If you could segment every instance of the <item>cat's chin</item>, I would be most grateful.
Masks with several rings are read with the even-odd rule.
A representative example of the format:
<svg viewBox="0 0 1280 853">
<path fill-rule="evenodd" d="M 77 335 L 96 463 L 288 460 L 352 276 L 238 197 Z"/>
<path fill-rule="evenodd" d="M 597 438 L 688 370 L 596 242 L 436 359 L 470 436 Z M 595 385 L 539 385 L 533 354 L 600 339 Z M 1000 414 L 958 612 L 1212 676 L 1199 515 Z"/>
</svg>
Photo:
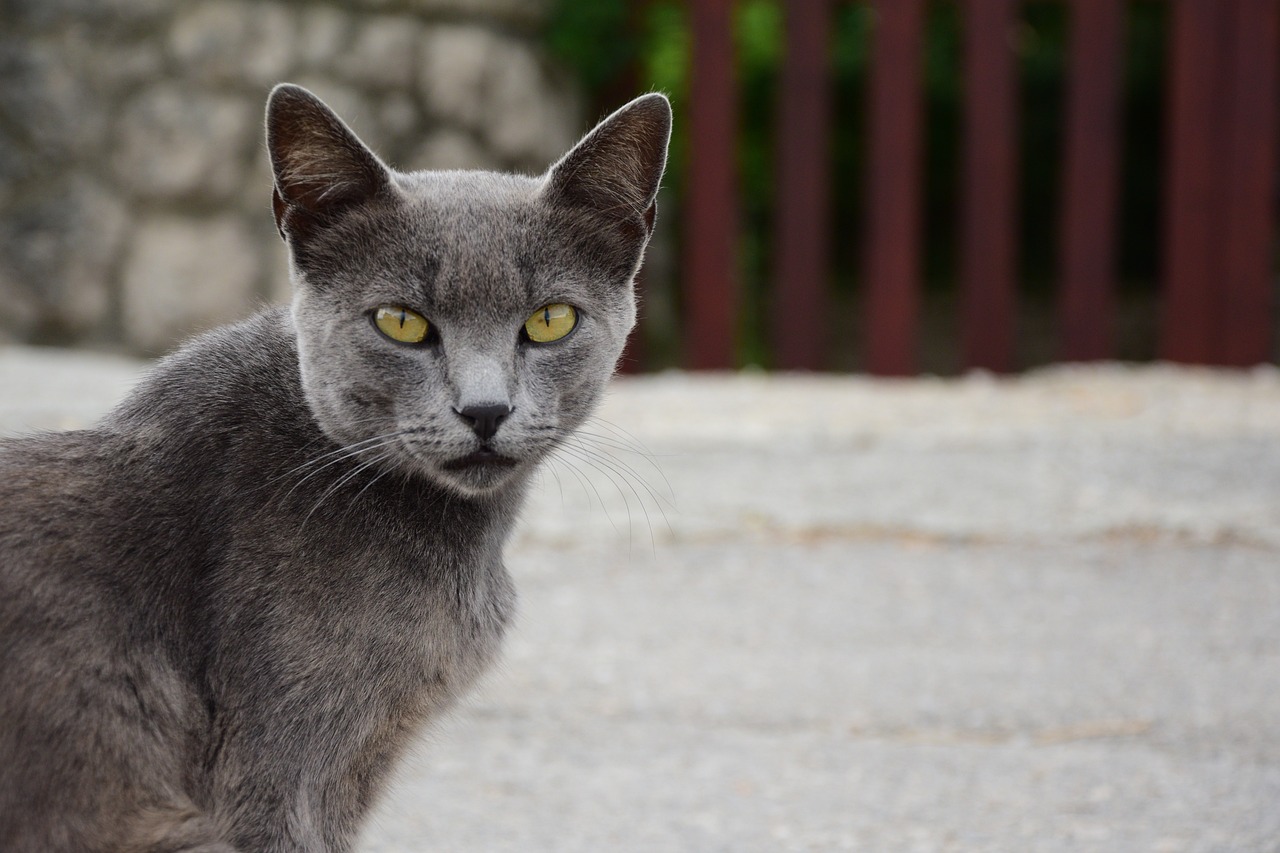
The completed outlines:
<svg viewBox="0 0 1280 853">
<path fill-rule="evenodd" d="M 467 455 L 437 464 L 432 474 L 434 479 L 443 485 L 468 497 L 476 497 L 495 492 L 512 483 L 527 466 L 519 460 L 488 449 L 479 449 Z"/>
</svg>

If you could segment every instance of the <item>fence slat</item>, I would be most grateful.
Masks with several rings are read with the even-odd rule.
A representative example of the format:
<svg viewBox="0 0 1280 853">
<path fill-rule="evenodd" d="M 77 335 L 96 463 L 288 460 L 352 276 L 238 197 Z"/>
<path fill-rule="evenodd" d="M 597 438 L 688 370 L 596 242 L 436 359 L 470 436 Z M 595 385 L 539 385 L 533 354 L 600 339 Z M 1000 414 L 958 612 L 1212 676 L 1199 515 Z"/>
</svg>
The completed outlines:
<svg viewBox="0 0 1280 853">
<path fill-rule="evenodd" d="M 1117 185 L 1119 133 L 1123 0 L 1073 0 L 1067 91 L 1066 135 L 1061 243 L 1062 282 L 1058 302 L 1062 358 L 1077 361 L 1112 357 L 1113 343 Z"/>
<path fill-rule="evenodd" d="M 816 369 L 822 366 L 825 346 L 829 219 L 829 74 L 827 65 L 830 11 L 828 0 L 810 0 L 786 5 L 786 49 L 781 73 L 777 117 L 778 159 L 775 234 L 777 258 L 771 327 L 775 329 L 776 365 L 784 369 Z"/>
<path fill-rule="evenodd" d="M 732 35 L 733 0 L 702 0 L 691 4 L 692 58 L 688 118 L 690 147 L 688 165 L 689 183 L 684 278 L 685 286 L 685 346 L 687 366 L 694 369 L 724 369 L 734 365 L 739 302 L 737 269 L 738 205 L 736 140 L 738 125 Z"/>
<path fill-rule="evenodd" d="M 961 344 L 965 366 L 1004 372 L 1012 369 L 1015 334 L 1016 264 L 1015 224 L 1017 155 L 1016 134 L 1016 66 L 1013 46 L 1015 2 L 1011 0 L 964 0 L 964 111 L 960 268 L 961 290 Z"/>
<path fill-rule="evenodd" d="M 1218 0 L 1181 0 L 1173 5 L 1170 52 L 1169 135 L 1170 150 L 1167 209 L 1164 238 L 1164 302 L 1161 323 L 1161 356 L 1172 361 L 1209 364 L 1214 358 L 1215 300 L 1212 290 L 1220 271 L 1215 259 L 1215 245 L 1224 214 L 1218 159 L 1222 154 L 1219 140 L 1224 111 L 1221 107 L 1224 78 L 1221 57 L 1231 30 L 1227 5 Z"/>
<path fill-rule="evenodd" d="M 1245 366 L 1267 361 L 1271 357 L 1273 309 L 1271 272 L 1273 236 L 1275 232 L 1275 195 L 1280 164 L 1277 159 L 1277 56 L 1280 52 L 1280 5 L 1274 0 L 1238 0 L 1231 51 L 1227 52 L 1229 88 L 1222 96 L 1229 101 L 1231 117 L 1227 125 L 1226 155 L 1221 160 L 1225 170 L 1226 199 L 1225 236 L 1221 246 L 1223 274 L 1217 315 L 1221 325 L 1216 331 L 1215 362 L 1226 365 Z"/>
<path fill-rule="evenodd" d="M 921 167 L 923 108 L 921 86 L 922 45 L 925 7 L 923 0 L 874 0 L 873 8 L 875 16 L 869 102 L 869 161 L 866 259 L 867 297 L 865 305 L 866 368 L 876 375 L 908 375 L 915 372 L 919 306 L 921 238 Z"/>
</svg>

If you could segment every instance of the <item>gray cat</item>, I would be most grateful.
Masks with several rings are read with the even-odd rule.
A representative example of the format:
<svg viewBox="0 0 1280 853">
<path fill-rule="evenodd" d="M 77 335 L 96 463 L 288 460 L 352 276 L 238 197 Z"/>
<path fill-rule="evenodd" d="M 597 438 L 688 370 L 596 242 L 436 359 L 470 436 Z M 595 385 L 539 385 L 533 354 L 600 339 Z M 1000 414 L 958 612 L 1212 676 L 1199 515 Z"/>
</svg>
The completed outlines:
<svg viewBox="0 0 1280 853">
<path fill-rule="evenodd" d="M 266 115 L 276 223 L 290 250 L 294 303 L 199 338 L 160 363 L 140 387 L 95 429 L 0 442 L 0 851 L 347 851 L 398 755 L 425 722 L 455 701 L 494 657 L 515 601 L 501 555 L 534 467 L 589 415 L 615 365 L 635 316 L 633 280 L 654 223 L 656 194 L 665 163 L 672 114 L 662 95 L 643 96 L 607 118 L 541 178 L 474 172 L 399 173 L 387 168 L 315 95 L 285 84 L 270 96 Z"/>
</svg>

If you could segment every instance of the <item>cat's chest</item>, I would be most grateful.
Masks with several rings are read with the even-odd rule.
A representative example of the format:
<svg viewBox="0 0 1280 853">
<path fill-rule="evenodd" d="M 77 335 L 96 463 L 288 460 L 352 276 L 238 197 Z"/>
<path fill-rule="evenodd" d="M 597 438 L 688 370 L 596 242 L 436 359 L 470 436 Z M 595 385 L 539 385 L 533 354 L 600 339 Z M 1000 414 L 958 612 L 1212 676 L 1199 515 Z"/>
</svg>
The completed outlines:
<svg viewBox="0 0 1280 853">
<path fill-rule="evenodd" d="M 344 537 L 315 535 L 314 548 L 250 550 L 235 570 L 235 606 L 222 612 L 217 633 L 223 640 L 212 678 L 216 703 L 233 723 L 214 723 L 211 732 L 233 731 L 226 773 L 232 773 L 238 761 L 269 754 L 306 782 L 297 796 L 328 801 L 338 792 L 357 804 L 370 802 L 386 770 L 425 723 L 453 704 L 493 661 L 515 606 L 514 590 L 500 559 L 500 544 L 456 542 L 447 548 L 431 537 L 394 536 L 373 526 L 346 530 Z"/>
<path fill-rule="evenodd" d="M 309 552 L 308 573 L 315 581 L 299 591 L 287 621 L 319 635 L 307 645 L 326 648 L 335 677 L 361 681 L 377 678 L 389 694 L 410 696 L 422 691 L 462 692 L 496 656 L 504 630 L 514 613 L 515 595 L 498 546 L 479 542 L 441 541 L 439 537 L 409 532 L 372 530 Z"/>
<path fill-rule="evenodd" d="M 376 600 L 364 621 L 374 647 L 402 650 L 405 663 L 416 662 L 415 677 L 405 687 L 456 694 L 465 690 L 496 657 L 505 629 L 514 613 L 515 592 L 498 552 L 478 554 L 451 554 L 434 562 L 432 573 L 424 574 L 417 560 L 399 564 L 404 574 L 414 579 L 390 594 L 400 593 L 400 598 Z"/>
</svg>

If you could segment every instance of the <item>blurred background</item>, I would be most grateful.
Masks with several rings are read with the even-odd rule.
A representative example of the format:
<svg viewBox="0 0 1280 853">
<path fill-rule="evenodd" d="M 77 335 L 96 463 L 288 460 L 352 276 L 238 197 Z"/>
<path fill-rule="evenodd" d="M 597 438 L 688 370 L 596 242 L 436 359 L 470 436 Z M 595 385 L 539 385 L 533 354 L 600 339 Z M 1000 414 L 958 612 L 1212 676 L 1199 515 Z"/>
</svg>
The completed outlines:
<svg viewBox="0 0 1280 853">
<path fill-rule="evenodd" d="M 642 279 L 642 319 L 627 356 L 626 370 L 743 367 L 949 374 L 979 367 L 1003 373 L 1053 362 L 1109 358 L 1245 365 L 1277 360 L 1280 2 L 1276 0 L 805 0 L 405 0 L 252 2 L 234 0 L 9 0 L 0 47 L 0 340 L 159 354 L 187 335 L 288 297 L 287 269 L 267 204 L 270 176 L 261 139 L 261 110 L 271 84 L 287 79 L 314 89 L 385 159 L 403 169 L 477 167 L 539 172 L 596 119 L 640 92 L 656 88 L 672 96 L 678 119 L 657 233 Z"/>
</svg>

